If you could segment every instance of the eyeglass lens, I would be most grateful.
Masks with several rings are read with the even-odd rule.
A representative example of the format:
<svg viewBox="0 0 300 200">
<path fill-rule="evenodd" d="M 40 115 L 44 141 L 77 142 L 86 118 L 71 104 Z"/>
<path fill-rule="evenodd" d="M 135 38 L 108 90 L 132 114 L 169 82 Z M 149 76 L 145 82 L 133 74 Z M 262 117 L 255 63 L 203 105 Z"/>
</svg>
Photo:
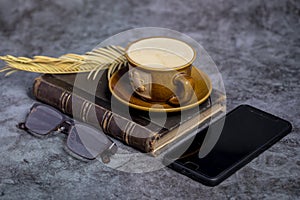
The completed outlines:
<svg viewBox="0 0 300 200">
<path fill-rule="evenodd" d="M 37 134 L 44 135 L 48 134 L 49 133 L 55 129 L 58 125 L 62 123 L 63 117 L 60 113 L 48 107 L 40 105 L 39 105 L 35 107 L 34 106 L 27 118 L 25 125 L 29 130 Z"/>
<path fill-rule="evenodd" d="M 92 159 L 96 158 L 99 154 L 103 152 L 108 148 L 111 143 L 109 139 L 102 133 L 95 129 L 87 126 L 84 126 L 80 124 L 76 124 L 72 129 L 67 139 L 67 145 L 70 150 L 79 155 L 83 157 L 88 159 Z"/>
</svg>

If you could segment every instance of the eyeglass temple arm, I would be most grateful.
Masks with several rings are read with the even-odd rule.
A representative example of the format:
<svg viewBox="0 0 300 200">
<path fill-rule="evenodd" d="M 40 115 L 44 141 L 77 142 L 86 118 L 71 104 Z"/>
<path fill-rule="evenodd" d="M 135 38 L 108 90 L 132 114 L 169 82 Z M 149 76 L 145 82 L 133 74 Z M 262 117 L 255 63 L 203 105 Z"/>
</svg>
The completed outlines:
<svg viewBox="0 0 300 200">
<path fill-rule="evenodd" d="M 117 149 L 117 145 L 113 142 L 112 143 L 109 147 L 109 148 L 104 151 L 101 155 L 102 162 L 105 163 L 109 163 L 110 161 L 110 156 L 114 155 L 116 153 Z"/>
<path fill-rule="evenodd" d="M 26 130 L 24 131 L 28 130 L 26 126 L 25 127 L 25 122 L 20 122 L 22 123 L 19 123 L 15 126 L 18 128 L 22 130 Z"/>
</svg>

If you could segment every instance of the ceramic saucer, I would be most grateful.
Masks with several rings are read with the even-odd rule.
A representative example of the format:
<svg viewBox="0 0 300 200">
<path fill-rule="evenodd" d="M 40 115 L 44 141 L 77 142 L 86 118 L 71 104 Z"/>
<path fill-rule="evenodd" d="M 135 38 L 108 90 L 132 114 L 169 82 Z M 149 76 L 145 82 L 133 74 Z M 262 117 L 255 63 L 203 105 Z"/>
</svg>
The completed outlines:
<svg viewBox="0 0 300 200">
<path fill-rule="evenodd" d="M 179 107 L 175 107 L 166 103 L 162 102 L 152 102 L 141 99 L 133 90 L 131 87 L 127 71 L 129 69 L 124 68 L 114 73 L 109 81 L 109 88 L 113 96 L 118 100 L 126 105 L 139 110 L 155 112 L 176 112 L 192 108 L 204 102 L 209 96 L 212 90 L 212 85 L 210 80 L 207 74 L 200 70 L 195 67 L 192 67 L 191 75 L 195 81 L 195 88 L 194 88 L 196 99 L 195 101 L 189 102 L 184 105 Z"/>
</svg>

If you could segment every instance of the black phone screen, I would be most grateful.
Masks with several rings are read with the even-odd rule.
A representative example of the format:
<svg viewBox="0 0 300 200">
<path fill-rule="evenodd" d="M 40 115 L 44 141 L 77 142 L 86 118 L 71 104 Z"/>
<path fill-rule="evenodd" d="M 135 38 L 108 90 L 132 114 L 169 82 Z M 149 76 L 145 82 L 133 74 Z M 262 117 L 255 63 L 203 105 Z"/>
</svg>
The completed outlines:
<svg viewBox="0 0 300 200">
<path fill-rule="evenodd" d="M 210 179 L 217 183 L 231 174 L 242 166 L 249 162 L 263 151 L 279 140 L 292 130 L 290 123 L 286 121 L 248 105 L 243 105 L 238 107 L 225 116 L 224 120 L 219 120 L 197 134 L 190 146 L 180 158 L 174 161 L 175 165 L 172 166 L 178 169 L 183 170 L 190 176 L 195 179 L 203 178 L 208 180 Z M 215 127 L 221 127 L 223 124 L 218 140 L 211 150 L 206 156 L 199 158 L 199 150 L 202 145 L 206 134 L 211 134 L 210 131 L 219 130 Z M 172 158 L 172 151 L 166 155 Z"/>
</svg>

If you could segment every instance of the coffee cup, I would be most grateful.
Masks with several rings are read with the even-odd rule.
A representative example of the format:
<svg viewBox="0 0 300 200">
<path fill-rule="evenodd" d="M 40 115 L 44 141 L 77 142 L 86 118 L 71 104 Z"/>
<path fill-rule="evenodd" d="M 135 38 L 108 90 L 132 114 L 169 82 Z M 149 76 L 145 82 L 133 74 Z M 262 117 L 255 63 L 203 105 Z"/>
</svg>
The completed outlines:
<svg viewBox="0 0 300 200">
<path fill-rule="evenodd" d="M 192 64 L 196 56 L 195 50 L 188 44 L 178 39 L 165 37 L 152 37 L 148 38 L 144 38 L 133 42 L 127 46 L 125 55 L 129 64 L 129 77 L 132 88 L 139 97 L 148 101 L 155 102 L 164 102 L 176 106 L 182 105 L 188 102 L 194 93 L 194 81 L 191 75 Z"/>
</svg>

